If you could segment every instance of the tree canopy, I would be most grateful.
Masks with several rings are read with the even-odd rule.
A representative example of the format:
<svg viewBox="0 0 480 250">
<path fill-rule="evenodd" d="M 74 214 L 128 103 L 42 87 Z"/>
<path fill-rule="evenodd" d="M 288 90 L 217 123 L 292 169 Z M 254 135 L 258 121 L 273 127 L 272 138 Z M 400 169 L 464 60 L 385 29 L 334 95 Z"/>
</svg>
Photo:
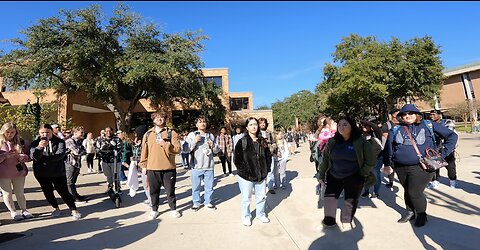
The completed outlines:
<svg viewBox="0 0 480 250">
<path fill-rule="evenodd" d="M 333 54 L 333 63 L 327 63 L 323 69 L 324 77 L 323 81 L 317 85 L 316 91 L 322 111 L 334 116 L 340 113 L 353 114 L 358 117 L 373 115 L 385 117 L 389 109 L 393 108 L 395 104 L 403 102 L 408 98 L 432 102 L 435 96 L 439 95 L 443 82 L 443 66 L 439 56 L 440 52 L 439 46 L 434 43 L 431 37 L 414 38 L 402 43 L 397 37 L 388 42 L 380 42 L 373 36 L 363 37 L 353 34 L 341 40 Z"/>
<path fill-rule="evenodd" d="M 128 7 L 119 4 L 110 18 L 106 19 L 98 5 L 93 5 L 87 8 L 78 10 L 60 10 L 58 16 L 41 19 L 35 24 L 22 31 L 25 38 L 18 38 L 11 40 L 20 47 L 0 56 L 0 73 L 4 78 L 4 82 L 13 88 L 28 87 L 40 89 L 53 88 L 60 94 L 70 94 L 83 90 L 89 99 L 101 102 L 115 115 L 118 128 L 125 130 L 129 128 L 134 108 L 142 98 L 147 98 L 154 104 L 163 107 L 171 107 L 174 101 L 197 107 L 209 116 L 224 120 L 225 109 L 220 100 L 221 90 L 213 83 L 203 80 L 201 69 L 204 65 L 198 54 L 204 50 L 202 41 L 208 38 L 199 31 L 170 34 L 164 33 L 152 23 L 147 23 L 138 15 L 129 11 Z"/>
<path fill-rule="evenodd" d="M 289 128 L 295 126 L 295 118 L 298 118 L 299 123 L 309 126 L 315 123 L 319 115 L 319 107 L 317 97 L 315 94 L 307 90 L 302 90 L 286 98 L 282 101 L 278 101 L 272 104 L 273 117 L 277 127 Z"/>
</svg>

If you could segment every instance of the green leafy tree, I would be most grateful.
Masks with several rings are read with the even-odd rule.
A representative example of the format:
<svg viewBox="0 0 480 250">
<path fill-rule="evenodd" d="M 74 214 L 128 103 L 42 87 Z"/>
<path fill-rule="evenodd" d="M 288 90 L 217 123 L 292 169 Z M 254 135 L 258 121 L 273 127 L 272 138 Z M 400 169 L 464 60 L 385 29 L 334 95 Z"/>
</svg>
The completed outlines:
<svg viewBox="0 0 480 250">
<path fill-rule="evenodd" d="M 273 116 L 277 127 L 289 128 L 295 126 L 295 119 L 298 118 L 299 122 L 304 125 L 309 126 L 315 124 L 316 120 L 319 115 L 319 107 L 317 101 L 317 96 L 313 93 L 306 90 L 302 90 L 286 98 L 282 101 L 278 101 L 272 104 Z"/>
<path fill-rule="evenodd" d="M 254 110 L 269 110 L 272 108 L 267 105 L 262 105 L 258 107 Z"/>
<path fill-rule="evenodd" d="M 170 34 L 163 33 L 153 24 L 147 23 L 138 15 L 129 11 L 129 8 L 120 4 L 108 20 L 103 15 L 99 6 L 95 5 L 79 10 L 61 10 L 58 16 L 41 19 L 35 24 L 23 31 L 25 39 L 12 39 L 20 48 L 11 51 L 0 58 L 0 72 L 6 83 L 14 88 L 28 87 L 41 89 L 52 88 L 59 94 L 73 94 L 79 91 L 84 91 L 90 100 L 102 102 L 115 116 L 118 128 L 125 131 L 129 129 L 134 108 L 143 97 L 151 100 L 154 107 L 171 108 L 176 101 L 189 106 L 194 106 L 212 116 L 225 113 L 223 105 L 217 105 L 222 91 L 212 83 L 203 81 L 201 69 L 203 63 L 198 54 L 205 49 L 201 42 L 207 38 L 199 32 L 190 32 Z"/>
<path fill-rule="evenodd" d="M 324 68 L 324 80 L 317 86 L 316 90 L 319 100 L 322 104 L 321 109 L 326 113 L 333 116 L 343 113 L 353 114 L 358 117 L 363 117 L 369 115 L 374 115 L 386 118 L 388 110 L 393 108 L 395 104 L 402 102 L 407 98 L 432 102 L 435 96 L 438 96 L 443 83 L 442 64 L 439 56 L 440 52 L 439 46 L 435 45 L 431 37 L 415 38 L 405 42 L 401 42 L 395 37 L 389 43 L 378 42 L 376 38 L 372 36 L 363 37 L 353 34 L 342 39 L 341 43 L 337 45 L 333 57 L 333 63 L 326 64 Z"/>
</svg>

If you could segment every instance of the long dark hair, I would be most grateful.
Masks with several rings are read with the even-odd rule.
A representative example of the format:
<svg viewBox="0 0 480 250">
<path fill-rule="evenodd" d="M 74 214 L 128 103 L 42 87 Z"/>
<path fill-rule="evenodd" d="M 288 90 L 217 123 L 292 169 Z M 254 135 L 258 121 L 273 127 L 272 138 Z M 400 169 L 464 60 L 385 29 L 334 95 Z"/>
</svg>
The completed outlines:
<svg viewBox="0 0 480 250">
<path fill-rule="evenodd" d="M 354 119 L 348 116 L 343 116 L 338 119 L 338 124 L 339 124 L 341 120 L 346 120 L 350 125 L 352 129 L 351 131 L 351 135 L 349 139 L 351 141 L 352 141 L 360 137 L 361 137 L 362 133 L 361 129 L 358 126 Z M 335 142 L 343 142 L 344 140 L 343 136 L 339 133 L 338 128 L 337 129 L 337 130 L 333 138 L 334 138 Z"/>
<path fill-rule="evenodd" d="M 262 137 L 259 125 L 256 132 L 256 136 L 259 143 L 264 147 L 267 147 L 266 140 Z M 249 133 L 247 128 L 250 121 L 255 120 L 257 123 L 258 126 L 258 122 L 259 123 L 257 118 L 253 117 L 248 117 L 245 123 L 246 132 L 245 130 L 245 135 L 249 137 L 250 137 Z"/>
</svg>

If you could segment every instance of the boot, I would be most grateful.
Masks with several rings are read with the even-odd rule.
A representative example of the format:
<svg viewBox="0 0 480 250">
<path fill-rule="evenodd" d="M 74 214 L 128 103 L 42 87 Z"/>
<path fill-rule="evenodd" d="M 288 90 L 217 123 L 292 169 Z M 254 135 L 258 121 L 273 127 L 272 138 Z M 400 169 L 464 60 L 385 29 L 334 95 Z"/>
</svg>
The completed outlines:
<svg viewBox="0 0 480 250">
<path fill-rule="evenodd" d="M 415 217 L 415 212 L 410 210 L 408 210 L 406 211 L 408 212 L 403 215 L 402 216 L 397 222 L 400 223 L 405 223 L 411 220 L 415 219 L 416 215 Z"/>
<path fill-rule="evenodd" d="M 427 218 L 427 214 L 425 213 L 419 213 L 417 216 L 417 218 L 414 224 L 414 226 L 419 227 L 421 227 L 425 225 L 428 220 Z"/>
</svg>

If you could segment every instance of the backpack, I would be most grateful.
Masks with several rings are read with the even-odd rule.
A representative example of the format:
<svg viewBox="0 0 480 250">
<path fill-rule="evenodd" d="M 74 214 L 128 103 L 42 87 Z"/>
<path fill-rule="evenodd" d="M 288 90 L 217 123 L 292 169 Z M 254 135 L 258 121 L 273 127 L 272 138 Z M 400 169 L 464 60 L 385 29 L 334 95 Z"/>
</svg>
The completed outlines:
<svg viewBox="0 0 480 250">
<path fill-rule="evenodd" d="M 153 132 L 152 130 L 148 130 L 145 135 L 144 137 L 145 139 L 144 138 L 145 145 L 147 148 L 148 150 L 148 138 L 151 132 Z M 170 128 L 166 128 L 167 130 L 167 138 L 170 139 L 172 138 L 172 130 Z"/>
<path fill-rule="evenodd" d="M 294 141 L 293 134 L 292 132 L 287 132 L 287 137 L 286 135 L 287 142 L 293 142 Z"/>
<path fill-rule="evenodd" d="M 435 136 L 433 129 L 433 125 L 431 121 L 427 120 L 422 120 L 423 124 L 427 127 L 431 137 L 434 145 L 437 146 Z M 393 138 L 395 138 L 401 126 L 400 125 L 396 125 L 392 128 Z"/>
</svg>

